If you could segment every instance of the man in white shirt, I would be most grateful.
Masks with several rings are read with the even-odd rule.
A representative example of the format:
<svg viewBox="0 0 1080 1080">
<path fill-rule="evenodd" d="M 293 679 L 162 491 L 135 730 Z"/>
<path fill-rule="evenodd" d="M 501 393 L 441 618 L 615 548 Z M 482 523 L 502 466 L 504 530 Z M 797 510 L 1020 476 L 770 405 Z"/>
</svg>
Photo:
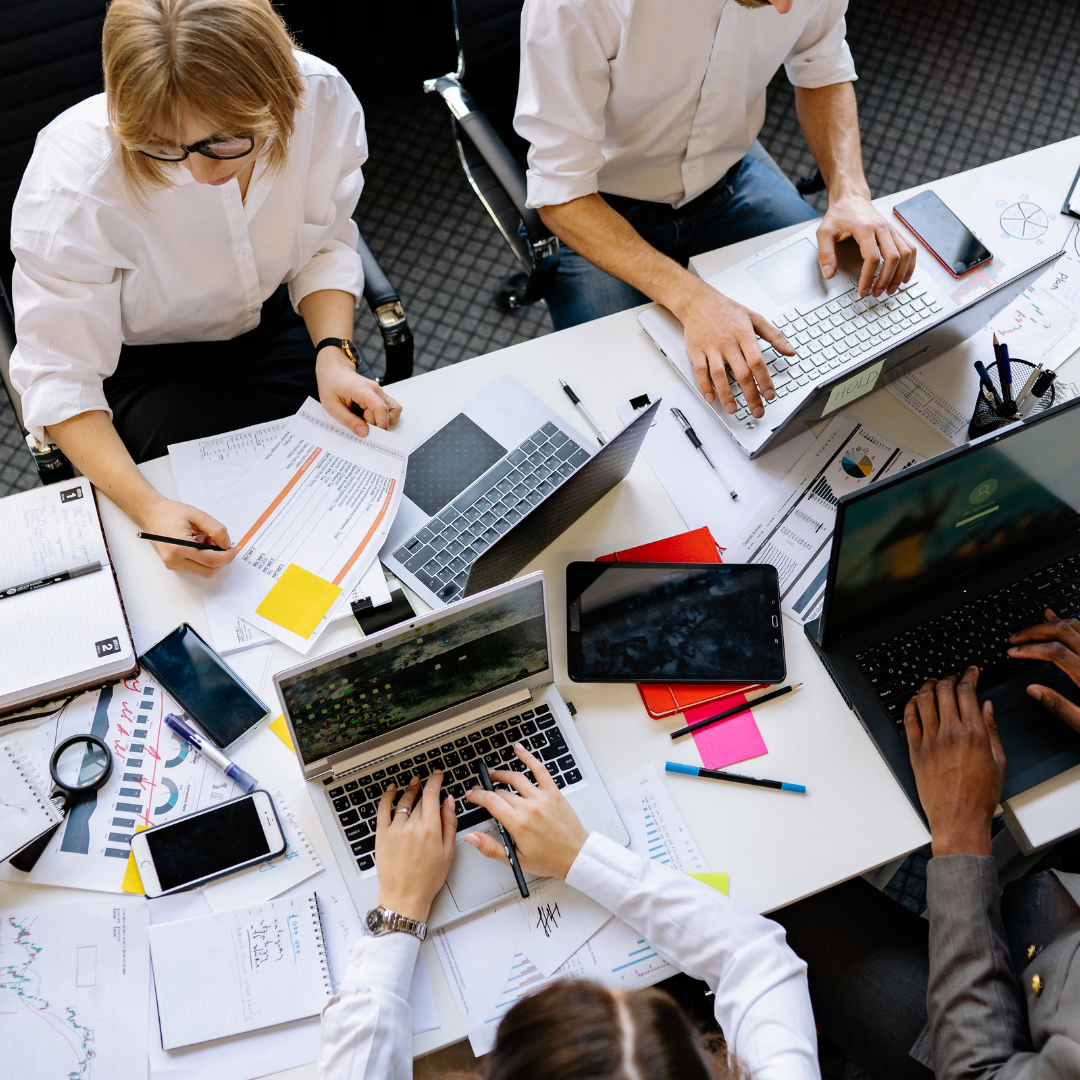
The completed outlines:
<svg viewBox="0 0 1080 1080">
<path fill-rule="evenodd" d="M 874 209 L 863 172 L 853 80 L 857 77 L 845 39 L 844 0 L 524 0 L 521 36 L 521 71 L 515 128 L 529 143 L 528 202 L 564 244 L 558 279 L 547 300 L 556 330 L 655 299 L 682 321 L 702 393 L 712 402 L 717 395 L 729 414 L 737 410 L 724 365 L 735 375 L 755 418 L 776 395 L 756 341 L 759 336 L 787 355 L 795 353 L 782 334 L 759 315 L 730 300 L 684 268 L 690 255 L 818 216 L 791 188 L 747 153 L 764 122 L 766 86 L 782 62 L 794 87 L 800 124 L 827 186 L 830 205 L 818 231 L 820 265 L 826 278 L 836 273 L 835 243 L 854 236 L 864 259 L 859 294 L 894 292 L 914 269 L 915 248 Z"/>
</svg>

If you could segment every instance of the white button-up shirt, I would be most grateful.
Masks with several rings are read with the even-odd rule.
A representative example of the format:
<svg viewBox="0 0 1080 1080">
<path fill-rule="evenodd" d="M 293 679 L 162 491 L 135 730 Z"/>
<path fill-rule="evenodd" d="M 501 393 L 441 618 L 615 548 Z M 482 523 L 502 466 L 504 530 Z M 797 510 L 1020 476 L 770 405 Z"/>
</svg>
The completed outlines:
<svg viewBox="0 0 1080 1080">
<path fill-rule="evenodd" d="M 658 865 L 593 832 L 567 874 L 566 882 L 608 909 L 634 929 L 660 954 L 685 972 L 706 982 L 713 992 L 716 1018 L 741 1069 L 755 1080 L 820 1080 L 816 1034 L 804 963 L 787 945 L 783 928 L 683 874 Z M 407 996 L 420 942 L 410 935 L 400 933 L 361 939 L 337 994 L 324 1008 L 317 1080 L 409 1080 L 412 1076 L 411 1011 Z"/>
<path fill-rule="evenodd" d="M 846 0 L 795 0 L 790 12 L 782 15 L 773 8 L 747 9 L 733 0 L 525 0 L 521 28 L 521 72 L 514 129 L 529 142 L 528 206 L 556 205 L 600 191 L 680 207 L 713 186 L 749 149 L 764 124 L 766 86 L 782 63 L 795 87 L 817 88 L 857 78 L 845 37 Z"/>
<path fill-rule="evenodd" d="M 263 158 L 257 162 L 244 200 L 236 180 L 219 187 L 196 183 L 182 163 L 169 167 L 176 186 L 153 189 L 142 206 L 125 187 L 116 143 L 107 121 L 105 95 L 91 97 L 63 113 L 40 133 L 12 210 L 12 248 L 17 260 L 12 282 L 17 344 L 11 359 L 11 379 L 21 396 L 26 426 L 40 438 L 43 428 L 89 410 L 109 411 L 101 383 L 116 370 L 121 346 L 231 339 L 258 326 L 263 302 L 286 281 L 294 307 L 310 292 L 332 288 L 362 296 L 364 275 L 356 248 L 358 230 L 351 218 L 363 185 L 361 166 L 368 157 L 363 112 L 349 85 L 334 68 L 310 54 L 296 52 L 306 91 L 289 144 L 287 164 L 277 176 L 267 174 Z"/>
</svg>

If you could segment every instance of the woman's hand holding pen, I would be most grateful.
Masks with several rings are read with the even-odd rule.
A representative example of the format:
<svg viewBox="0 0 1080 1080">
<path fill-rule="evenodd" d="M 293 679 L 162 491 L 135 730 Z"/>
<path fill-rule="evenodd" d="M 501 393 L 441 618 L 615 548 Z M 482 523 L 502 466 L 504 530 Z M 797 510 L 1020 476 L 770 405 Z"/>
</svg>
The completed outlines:
<svg viewBox="0 0 1080 1080">
<path fill-rule="evenodd" d="M 419 778 L 414 776 L 403 790 L 396 806 L 393 801 L 399 790 L 393 783 L 385 790 L 379 804 L 376 821 L 376 860 L 378 868 L 379 890 L 378 902 L 388 910 L 426 923 L 435 896 L 442 887 L 454 857 L 457 822 L 453 798 L 448 798 L 439 806 L 443 773 L 436 769 L 421 790 Z"/>
<path fill-rule="evenodd" d="M 153 546 L 165 565 L 169 568 L 209 578 L 231 562 L 236 554 L 224 525 L 208 514 L 195 507 L 159 496 L 137 518 L 137 523 L 144 532 L 215 544 L 223 551 L 201 550 L 154 542 Z"/>
<path fill-rule="evenodd" d="M 466 796 L 469 801 L 488 810 L 496 820 L 506 828 L 513 840 L 522 869 L 539 876 L 565 877 L 588 837 L 575 812 L 556 785 L 542 762 L 519 744 L 514 745 L 516 756 L 531 770 L 537 781 L 534 785 L 522 773 L 508 770 L 490 770 L 493 782 L 509 785 L 514 790 L 489 792 L 475 786 Z M 509 864 L 500 839 L 487 832 L 472 832 L 465 839 L 487 857 Z"/>
<path fill-rule="evenodd" d="M 328 346 L 320 351 L 316 363 L 316 375 L 321 403 L 338 422 L 361 437 L 367 436 L 370 424 L 386 430 L 396 423 L 401 413 L 401 405 L 386 393 L 379 384 L 358 374 L 353 363 L 341 349 Z"/>
</svg>

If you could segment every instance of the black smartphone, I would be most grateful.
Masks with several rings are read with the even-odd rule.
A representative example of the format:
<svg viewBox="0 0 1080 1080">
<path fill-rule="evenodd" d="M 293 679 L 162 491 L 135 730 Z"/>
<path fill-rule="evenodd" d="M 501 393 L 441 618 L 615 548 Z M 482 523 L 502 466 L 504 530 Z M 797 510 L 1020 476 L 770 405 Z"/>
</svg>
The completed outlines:
<svg viewBox="0 0 1080 1080">
<path fill-rule="evenodd" d="M 991 261 L 994 256 L 933 191 L 927 190 L 895 206 L 894 213 L 930 251 L 952 276 L 958 277 Z"/>
<path fill-rule="evenodd" d="M 269 709 L 236 675 L 191 626 L 184 623 L 138 658 L 140 665 L 147 669 L 168 693 L 219 748 L 226 748 L 262 719 Z"/>
<path fill-rule="evenodd" d="M 569 677 L 578 682 L 693 683 L 773 683 L 787 677 L 777 570 L 773 566 L 753 564 L 574 562 L 567 566 L 567 660 Z"/>
</svg>

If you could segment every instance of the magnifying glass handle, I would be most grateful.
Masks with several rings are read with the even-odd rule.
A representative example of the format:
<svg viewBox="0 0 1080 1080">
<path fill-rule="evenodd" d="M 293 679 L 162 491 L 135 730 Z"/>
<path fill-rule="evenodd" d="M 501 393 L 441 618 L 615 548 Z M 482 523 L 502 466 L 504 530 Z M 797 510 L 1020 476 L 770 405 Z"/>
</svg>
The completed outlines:
<svg viewBox="0 0 1080 1080">
<path fill-rule="evenodd" d="M 21 850 L 9 860 L 10 864 L 19 871 L 28 872 L 33 869 L 41 855 L 47 847 L 54 833 L 60 826 L 61 822 L 48 830 L 41 836 Z"/>
</svg>

